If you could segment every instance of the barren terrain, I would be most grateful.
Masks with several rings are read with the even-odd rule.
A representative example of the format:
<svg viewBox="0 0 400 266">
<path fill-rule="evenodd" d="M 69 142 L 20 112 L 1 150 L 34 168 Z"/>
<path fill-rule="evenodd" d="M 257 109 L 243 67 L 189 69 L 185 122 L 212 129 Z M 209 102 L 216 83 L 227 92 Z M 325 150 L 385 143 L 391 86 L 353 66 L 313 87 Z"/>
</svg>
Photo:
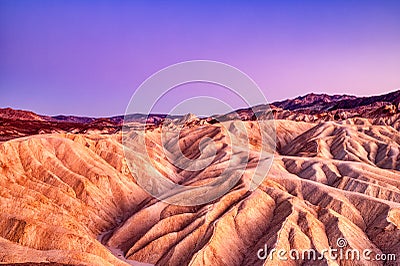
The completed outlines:
<svg viewBox="0 0 400 266">
<path fill-rule="evenodd" d="M 9 109 L 0 109 L 0 262 L 39 265 L 50 262 L 58 265 L 400 265 L 400 90 L 386 95 L 361 98 L 347 96 L 309 95 L 271 104 L 276 130 L 276 149 L 272 166 L 262 184 L 253 191 L 248 191 L 246 181 L 257 163 L 258 141 L 258 130 L 250 130 L 250 147 L 253 155 L 241 179 L 228 193 L 209 203 L 198 206 L 175 206 L 153 198 L 139 187 L 124 158 L 121 131 L 123 117 L 102 118 L 50 117 Z M 217 177 L 226 165 L 229 155 L 226 137 L 219 121 L 235 122 L 230 114 L 206 118 L 191 118 L 187 123 L 183 153 L 188 157 L 196 157 L 200 140 L 205 137 L 210 138 L 216 143 L 218 160 L 201 172 L 185 173 L 182 184 L 199 184 Z M 338 238 L 346 238 L 347 244 L 344 249 L 372 250 L 371 257 L 377 254 L 395 254 L 398 261 L 355 261 L 325 258 L 318 261 L 307 259 L 282 261 L 257 258 L 257 252 L 265 246 L 278 249 L 316 249 L 320 255 L 324 249 L 337 248 Z M 152 148 L 150 154 L 151 162 L 138 163 L 135 167 L 146 177 L 148 168 L 155 165 L 159 171 L 167 173 L 181 171 L 170 164 L 163 153 L 160 141 L 160 126 L 165 116 L 152 115 L 149 119 L 147 136 Z M 237 112 L 248 129 L 255 128 L 254 112 L 244 109 Z M 147 118 L 138 115 L 130 117 L 132 123 L 143 124 Z M 259 106 L 253 109 L 262 117 L 265 107 Z"/>
</svg>

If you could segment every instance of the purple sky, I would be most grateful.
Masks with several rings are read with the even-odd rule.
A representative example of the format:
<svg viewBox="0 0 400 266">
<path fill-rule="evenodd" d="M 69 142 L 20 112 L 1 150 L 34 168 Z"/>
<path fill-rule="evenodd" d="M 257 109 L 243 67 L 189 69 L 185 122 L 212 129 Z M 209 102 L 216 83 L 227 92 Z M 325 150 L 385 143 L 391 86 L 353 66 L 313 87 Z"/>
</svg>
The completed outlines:
<svg viewBox="0 0 400 266">
<path fill-rule="evenodd" d="M 196 4 L 179 1 L 142 1 L 0 1 L 0 106 L 31 110 L 43 114 L 69 114 L 99 116 L 123 114 L 133 92 L 151 74 L 171 64 L 191 59 L 207 59 L 225 62 L 243 70 L 259 84 L 269 101 L 291 98 L 310 92 L 343 93 L 361 95 L 381 94 L 400 88 L 400 1 L 313 1 L 274 2 L 252 1 L 228 1 L 216 4 L 211 1 L 200 1 Z M 183 98 L 196 95 L 197 90 L 195 86 L 177 94 Z M 169 111 L 168 100 L 165 105 L 161 103 L 157 111 Z"/>
</svg>

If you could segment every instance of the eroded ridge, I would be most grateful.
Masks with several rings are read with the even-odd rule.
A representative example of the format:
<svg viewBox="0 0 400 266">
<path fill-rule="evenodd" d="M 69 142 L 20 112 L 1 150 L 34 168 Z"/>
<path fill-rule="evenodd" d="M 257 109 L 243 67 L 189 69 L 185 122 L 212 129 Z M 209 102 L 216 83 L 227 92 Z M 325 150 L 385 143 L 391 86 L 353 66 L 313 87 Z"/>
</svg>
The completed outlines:
<svg viewBox="0 0 400 266">
<path fill-rule="evenodd" d="M 239 180 L 227 193 L 211 202 L 197 206 L 175 206 L 153 198 L 138 185 L 125 160 L 120 131 L 106 132 L 91 131 L 71 134 L 63 132 L 33 135 L 0 142 L 0 262 L 5 263 L 44 263 L 49 262 L 72 265 L 304 265 L 398 265 L 400 257 L 400 135 L 398 127 L 399 111 L 395 109 L 394 113 L 374 113 L 373 117 L 352 117 L 343 119 L 309 120 L 314 114 L 297 114 L 301 119 L 279 119 L 275 120 L 277 146 L 272 167 L 261 185 L 253 191 L 248 190 L 247 185 L 259 158 L 259 135 L 249 114 L 244 122 L 251 133 L 249 140 L 250 154 L 245 171 Z M 217 154 L 211 165 L 200 171 L 185 171 L 173 166 L 162 151 L 160 133 L 156 124 L 146 131 L 151 149 L 149 155 L 152 160 L 135 165 L 143 175 L 149 174 L 146 168 L 153 167 L 168 176 L 180 176 L 175 182 L 190 185 L 202 184 L 211 181 L 222 172 L 230 158 L 228 139 L 215 121 L 199 119 L 191 122 L 181 140 L 182 151 L 188 158 L 198 158 L 201 138 L 205 136 L 213 139 Z M 336 248 L 339 237 L 347 240 L 346 249 L 371 250 L 373 254 L 395 254 L 398 261 L 353 261 L 325 258 L 319 261 L 308 259 L 293 261 L 266 260 L 257 258 L 257 251 L 265 247 L 281 249 L 314 249 L 320 254 L 325 249 Z"/>
</svg>

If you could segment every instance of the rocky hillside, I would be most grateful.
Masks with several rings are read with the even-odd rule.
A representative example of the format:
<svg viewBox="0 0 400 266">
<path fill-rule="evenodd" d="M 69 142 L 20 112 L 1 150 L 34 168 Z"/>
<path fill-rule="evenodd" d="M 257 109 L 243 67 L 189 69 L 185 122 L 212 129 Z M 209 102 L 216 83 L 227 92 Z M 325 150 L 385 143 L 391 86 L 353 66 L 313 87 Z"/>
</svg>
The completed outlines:
<svg viewBox="0 0 400 266">
<path fill-rule="evenodd" d="M 260 186 L 252 192 L 248 190 L 249 179 L 258 163 L 260 147 L 260 135 L 253 113 L 247 109 L 238 112 L 250 135 L 250 154 L 245 171 L 236 184 L 224 195 L 208 203 L 196 206 L 178 206 L 169 204 L 152 197 L 139 186 L 124 157 L 120 120 L 107 118 L 81 122 L 77 120 L 48 118 L 29 113 L 21 118 L 1 111 L 0 132 L 3 140 L 0 144 L 0 263 L 23 265 L 46 265 L 50 262 L 56 265 L 400 265 L 400 147 L 398 91 L 387 95 L 365 98 L 346 96 L 307 95 L 301 98 L 273 104 L 276 132 L 276 149 L 270 171 Z M 164 121 L 162 116 L 153 116 L 152 126 L 144 133 L 150 149 L 150 161 L 143 161 L 140 153 L 134 154 L 136 172 L 151 179 L 149 168 L 154 167 L 165 174 L 181 174 L 180 184 L 193 185 L 203 184 L 216 178 L 226 166 L 231 156 L 228 138 L 224 125 L 233 132 L 235 121 L 230 114 L 204 119 L 190 118 L 179 141 L 186 157 L 198 159 L 200 141 L 205 138 L 215 142 L 217 160 L 202 171 L 183 171 L 173 166 L 163 152 L 161 141 L 161 125 Z M 334 259 L 326 257 L 318 261 L 308 258 L 284 261 L 258 258 L 257 253 L 267 245 L 270 249 L 301 250 L 315 249 L 319 256 L 328 248 L 339 248 L 337 241 L 340 237 L 346 240 L 343 250 L 371 250 L 371 258 L 378 254 L 395 254 L 398 261 L 377 261 Z M 254 109 L 261 117 L 266 107 L 260 106 Z M 145 122 L 136 117 L 135 123 Z"/>
</svg>

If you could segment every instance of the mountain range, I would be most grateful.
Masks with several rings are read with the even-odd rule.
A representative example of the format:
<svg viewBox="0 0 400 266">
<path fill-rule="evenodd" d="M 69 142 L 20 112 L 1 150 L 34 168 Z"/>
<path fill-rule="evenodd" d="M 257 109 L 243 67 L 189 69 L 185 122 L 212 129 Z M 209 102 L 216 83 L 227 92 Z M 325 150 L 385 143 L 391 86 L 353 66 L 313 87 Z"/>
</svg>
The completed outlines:
<svg viewBox="0 0 400 266">
<path fill-rule="evenodd" d="M 0 263 L 10 265 L 400 265 L 400 90 L 383 95 L 367 97 L 340 95 L 311 94 L 270 104 L 270 109 L 263 105 L 203 118 L 188 115 L 167 120 L 165 115 L 130 114 L 128 121 L 135 125 L 147 124 L 144 133 L 149 149 L 133 153 L 133 169 L 129 167 L 124 154 L 122 130 L 123 116 L 104 118 L 93 118 L 70 116 L 48 116 L 6 108 L 0 111 Z M 216 179 L 227 166 L 231 155 L 228 130 L 240 140 L 242 132 L 238 128 L 238 123 L 242 123 L 246 129 L 250 154 L 246 160 L 247 166 L 239 180 L 227 193 L 207 203 L 193 206 L 182 206 L 171 204 L 153 197 L 139 186 L 136 175 L 151 181 L 152 173 L 149 169 L 156 169 L 167 176 L 181 176 L 179 183 L 183 185 L 201 185 Z M 200 171 L 183 170 L 173 164 L 165 154 L 161 130 L 164 125 L 168 129 L 178 122 L 183 124 L 182 133 L 177 142 L 187 158 L 199 158 L 203 138 L 214 142 L 217 159 Z M 260 160 L 261 132 L 257 122 L 273 114 L 276 133 L 276 148 L 273 152 L 273 162 L 262 183 L 255 190 L 249 191 L 247 185 Z M 329 249 L 370 251 L 370 258 L 383 254 L 390 255 L 381 260 L 334 258 L 326 256 L 318 260 L 309 257 L 282 261 L 277 257 L 257 256 L 266 247 L 277 250 L 315 250 L 317 257 Z"/>
</svg>

